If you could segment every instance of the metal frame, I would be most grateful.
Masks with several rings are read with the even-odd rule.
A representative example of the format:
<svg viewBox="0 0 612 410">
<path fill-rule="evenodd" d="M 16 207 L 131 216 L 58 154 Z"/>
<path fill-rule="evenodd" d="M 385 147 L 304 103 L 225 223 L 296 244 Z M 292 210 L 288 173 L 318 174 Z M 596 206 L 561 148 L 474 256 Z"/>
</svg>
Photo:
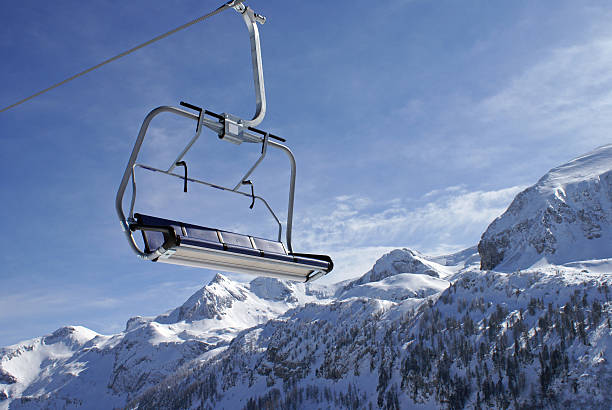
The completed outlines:
<svg viewBox="0 0 612 410">
<path fill-rule="evenodd" d="M 241 14 L 249 32 L 253 71 L 253 77 L 255 86 L 256 100 L 256 112 L 252 119 L 248 121 L 243 120 L 243 124 L 248 127 L 254 127 L 262 122 L 266 112 L 266 108 L 265 87 L 264 83 L 259 31 L 256 23 L 264 24 L 266 20 L 263 16 L 257 14 L 251 9 L 240 3 L 233 7 Z"/>
<path fill-rule="evenodd" d="M 230 114 L 217 115 L 208 111 L 204 113 L 216 117 L 217 121 L 209 119 L 201 112 L 197 115 L 176 107 L 166 106 L 157 107 L 148 113 L 143 122 L 116 195 L 115 207 L 123 230 L 133 251 L 141 258 L 147 260 L 154 260 L 166 254 L 170 246 L 165 244 L 155 250 L 148 252 L 141 250 L 135 240 L 132 230 L 135 222 L 133 215 L 136 193 L 135 167 L 161 173 L 189 181 L 256 199 L 262 202 L 273 216 L 279 226 L 278 241 L 281 242 L 282 224 L 267 202 L 259 196 L 239 191 L 240 187 L 263 160 L 269 146 L 279 149 L 288 156 L 291 169 L 286 227 L 286 244 L 288 252 L 292 254 L 291 238 L 293 219 L 296 167 L 294 155 L 288 147 L 269 138 L 284 140 L 253 128 L 263 120 L 266 110 L 266 104 L 259 34 L 257 23 L 263 24 L 266 19 L 241 3 L 237 3 L 232 7 L 241 14 L 249 32 L 255 88 L 256 104 L 256 112 L 251 120 L 244 120 Z M 195 178 L 187 178 L 172 171 L 200 137 L 203 125 L 218 134 L 220 138 L 238 144 L 243 143 L 262 143 L 261 155 L 234 188 L 225 187 Z M 153 118 L 164 112 L 173 114 L 197 121 L 196 133 L 167 170 L 160 169 L 136 162 L 148 128 Z M 131 176 L 132 180 L 132 195 L 129 214 L 126 219 L 123 209 L 123 198 Z"/>
<path fill-rule="evenodd" d="M 187 178 L 187 181 L 201 184 L 207 186 L 225 191 L 236 193 L 247 197 L 251 197 L 262 202 L 274 218 L 278 225 L 278 237 L 277 241 L 281 242 L 282 232 L 282 225 L 280 221 L 265 199 L 257 195 L 253 196 L 247 193 L 235 190 L 205 181 L 193 178 Z M 133 191 L 128 218 L 128 221 L 134 221 L 134 215 L 133 211 L 134 209 L 136 192 L 135 173 L 135 168 L 142 168 L 150 171 L 163 173 L 164 174 L 182 179 L 184 179 L 184 177 L 175 173 L 170 172 L 146 165 L 138 163 L 133 165 L 132 180 L 132 187 Z"/>
</svg>

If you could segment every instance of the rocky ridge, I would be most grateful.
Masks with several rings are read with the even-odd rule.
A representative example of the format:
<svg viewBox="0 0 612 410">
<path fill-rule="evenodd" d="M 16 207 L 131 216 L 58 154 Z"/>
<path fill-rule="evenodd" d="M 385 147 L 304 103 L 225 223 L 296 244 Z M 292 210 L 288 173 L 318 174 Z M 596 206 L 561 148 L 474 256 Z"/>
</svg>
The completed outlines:
<svg viewBox="0 0 612 410">
<path fill-rule="evenodd" d="M 481 258 L 481 268 L 502 271 L 525 269 L 539 262 L 558 264 L 580 260 L 598 259 L 610 257 L 612 246 L 612 144 L 599 147 L 593 151 L 551 170 L 535 184 L 517 195 L 505 213 L 492 222 L 481 238 L 478 248 Z"/>
</svg>

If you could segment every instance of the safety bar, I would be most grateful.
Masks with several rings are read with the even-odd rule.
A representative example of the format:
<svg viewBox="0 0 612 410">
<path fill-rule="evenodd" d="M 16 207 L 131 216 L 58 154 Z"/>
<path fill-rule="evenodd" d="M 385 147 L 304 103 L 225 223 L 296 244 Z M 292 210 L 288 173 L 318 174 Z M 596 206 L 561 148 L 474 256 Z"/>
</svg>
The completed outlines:
<svg viewBox="0 0 612 410">
<path fill-rule="evenodd" d="M 271 138 L 281 142 L 286 142 L 286 139 L 283 138 L 267 132 L 261 130 L 254 127 L 248 127 L 248 130 L 255 132 L 256 132 L 262 135 L 266 135 L 267 134 L 269 138 Z"/>
<path fill-rule="evenodd" d="M 202 108 L 181 101 L 180 105 L 184 106 L 198 112 L 198 116 L 196 128 L 196 133 L 182 151 L 177 157 L 171 164 L 167 170 L 169 173 L 181 162 L 184 156 L 199 138 L 201 134 L 202 128 Z"/>
<path fill-rule="evenodd" d="M 151 260 L 160 256 L 167 250 L 162 247 L 155 251 L 147 253 L 139 249 L 130 230 L 130 224 L 123 211 L 123 199 L 127 185 L 131 176 L 133 176 L 137 158 L 150 123 L 156 116 L 164 112 L 168 112 L 197 121 L 219 134 L 223 129 L 223 125 L 218 122 L 210 120 L 175 107 L 161 106 L 150 111 L 144 119 L 117 192 L 115 203 L 116 210 L 122 228 L 134 252 L 143 259 Z M 286 225 L 286 239 L 288 251 L 292 253 L 291 237 L 293 217 L 296 170 L 296 164 L 294 156 L 290 149 L 284 145 L 277 142 L 268 140 L 268 145 L 281 150 L 287 155 L 290 161 L 291 170 L 289 191 L 288 210 Z M 195 182 L 251 197 L 251 195 L 243 192 L 234 190 L 188 177 L 189 181 Z M 248 138 L 244 142 L 262 143 L 264 138 L 245 131 L 244 136 Z M 184 179 L 184 176 L 146 166 L 147 169 Z M 280 223 L 267 203 L 263 198 L 256 197 L 264 203 L 274 216 L 276 220 Z M 132 217 L 135 196 L 132 196 L 130 218 Z M 133 194 L 135 194 L 135 181 L 133 181 Z"/>
<path fill-rule="evenodd" d="M 185 180 L 228 192 L 234 193 L 261 201 L 273 217 L 278 225 L 278 240 L 280 243 L 282 236 L 282 224 L 268 203 L 264 198 L 257 195 L 254 195 L 240 191 L 236 191 L 229 188 L 194 178 L 188 178 Z M 183 176 L 147 165 L 138 163 L 134 164 L 133 169 L 137 167 L 145 169 L 154 172 L 158 172 L 181 179 L 185 179 Z M 135 200 L 135 173 L 132 171 L 132 177 L 133 193 L 129 215 L 129 221 L 134 219 L 133 213 Z"/>
</svg>

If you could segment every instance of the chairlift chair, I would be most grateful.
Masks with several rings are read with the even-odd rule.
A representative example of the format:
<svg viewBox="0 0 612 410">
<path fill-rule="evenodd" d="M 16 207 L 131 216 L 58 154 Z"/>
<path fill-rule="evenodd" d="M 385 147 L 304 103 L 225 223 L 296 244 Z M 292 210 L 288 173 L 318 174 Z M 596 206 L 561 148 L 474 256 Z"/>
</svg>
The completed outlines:
<svg viewBox="0 0 612 410">
<path fill-rule="evenodd" d="M 256 98 L 256 113 L 250 121 L 226 113 L 218 114 L 184 102 L 179 103 L 192 111 L 170 106 L 160 106 L 147 114 L 141 127 L 117 193 L 115 206 L 123 230 L 133 251 L 142 259 L 165 263 L 274 277 L 307 282 L 318 278 L 333 270 L 333 262 L 329 256 L 293 252 L 291 241 L 296 171 L 295 158 L 290 149 L 282 144 L 285 139 L 256 128 L 265 117 L 266 105 L 258 24 L 265 24 L 265 18 L 237 0 L 232 7 L 241 14 L 249 31 Z M 251 209 L 257 201 L 262 203 L 278 223 L 278 234 L 276 240 L 260 238 L 142 214 L 134 213 L 136 190 L 135 168 L 169 175 L 183 180 L 185 193 L 189 182 L 252 198 Z M 245 143 L 261 144 L 261 155 L 234 187 L 226 187 L 188 176 L 186 163 L 182 159 L 199 138 L 204 126 L 217 134 L 219 139 L 238 145 Z M 161 169 L 137 162 L 138 155 L 148 128 L 152 120 L 161 113 L 170 113 L 196 121 L 196 130 L 194 136 L 167 169 Z M 282 224 L 265 199 L 255 194 L 252 182 L 248 178 L 263 160 L 269 147 L 281 150 L 288 156 L 291 168 L 286 226 L 286 246 L 282 241 Z M 123 212 L 123 197 L 131 178 L 132 194 L 128 218 Z M 145 250 L 140 249 L 134 236 L 136 230 L 141 232 Z M 184 167 L 182 176 L 174 170 L 178 167 Z M 239 189 L 250 185 L 250 193 Z"/>
</svg>

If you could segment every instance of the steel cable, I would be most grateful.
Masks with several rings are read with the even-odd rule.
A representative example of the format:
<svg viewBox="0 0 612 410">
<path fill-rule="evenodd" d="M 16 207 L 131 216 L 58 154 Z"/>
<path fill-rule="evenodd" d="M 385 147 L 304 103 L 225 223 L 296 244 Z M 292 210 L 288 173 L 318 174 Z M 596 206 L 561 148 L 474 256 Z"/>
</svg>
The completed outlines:
<svg viewBox="0 0 612 410">
<path fill-rule="evenodd" d="M 174 29 L 169 31 L 119 54 L 108 59 L 102 62 L 53 85 L 36 93 L 13 104 L 1 109 L 0 112 L 6 111 L 32 99 L 40 95 L 58 87 L 92 71 L 132 53 L 149 45 L 165 38 L 202 21 L 238 4 L 243 3 L 240 1 L 233 0 L 224 4 L 213 11 L 207 14 L 190 21 Z"/>
</svg>

